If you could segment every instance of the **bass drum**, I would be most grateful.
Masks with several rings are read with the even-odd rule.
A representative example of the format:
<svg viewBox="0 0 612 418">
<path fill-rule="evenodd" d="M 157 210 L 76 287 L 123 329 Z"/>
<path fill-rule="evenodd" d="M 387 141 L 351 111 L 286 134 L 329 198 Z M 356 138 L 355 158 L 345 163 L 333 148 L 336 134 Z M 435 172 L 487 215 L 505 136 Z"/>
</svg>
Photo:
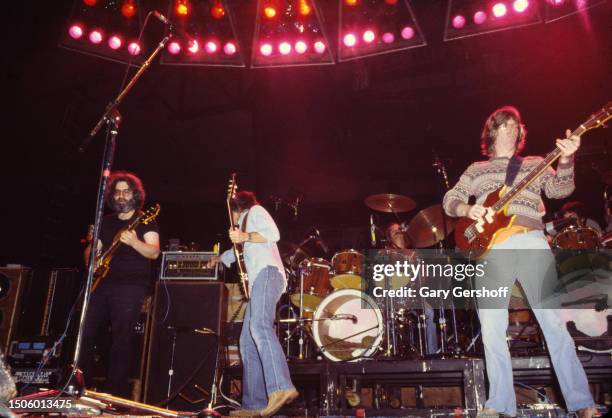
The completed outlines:
<svg viewBox="0 0 612 418">
<path fill-rule="evenodd" d="M 317 345 L 324 356 L 332 361 L 354 361 L 373 356 L 380 347 L 383 340 L 384 330 L 384 324 L 381 310 L 372 298 L 356 289 L 341 289 L 330 294 L 320 303 L 314 314 L 312 334 Z"/>
</svg>

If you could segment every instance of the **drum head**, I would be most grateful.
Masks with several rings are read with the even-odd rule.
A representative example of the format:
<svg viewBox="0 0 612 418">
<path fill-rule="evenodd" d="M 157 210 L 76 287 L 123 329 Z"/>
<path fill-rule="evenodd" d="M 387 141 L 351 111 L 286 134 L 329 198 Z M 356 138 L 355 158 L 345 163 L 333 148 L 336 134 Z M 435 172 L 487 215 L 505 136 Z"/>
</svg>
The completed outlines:
<svg viewBox="0 0 612 418">
<path fill-rule="evenodd" d="M 334 292 L 327 296 L 319 305 L 314 313 L 313 334 L 314 340 L 324 356 L 333 361 L 354 361 L 364 357 L 370 357 L 377 351 L 383 339 L 384 327 L 381 310 L 372 298 L 355 289 L 343 289 Z"/>
</svg>

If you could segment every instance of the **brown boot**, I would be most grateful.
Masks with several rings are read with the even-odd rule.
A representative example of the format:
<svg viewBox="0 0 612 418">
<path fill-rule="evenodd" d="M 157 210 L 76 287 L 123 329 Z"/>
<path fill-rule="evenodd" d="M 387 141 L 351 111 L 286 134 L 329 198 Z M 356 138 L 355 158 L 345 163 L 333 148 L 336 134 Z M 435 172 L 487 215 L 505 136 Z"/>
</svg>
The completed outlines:
<svg viewBox="0 0 612 418">
<path fill-rule="evenodd" d="M 589 408 L 584 408 L 577 411 L 577 414 L 579 418 L 590 418 L 597 417 L 601 416 L 597 409 L 594 407 L 587 407 Z"/>
<path fill-rule="evenodd" d="M 495 409 L 486 407 L 482 409 L 477 413 L 477 418 L 499 418 L 499 414 Z"/>
<path fill-rule="evenodd" d="M 230 411 L 230 416 L 243 417 L 257 417 L 261 416 L 261 411 L 257 410 L 247 410 L 242 409 L 238 410 L 234 410 Z"/>
<path fill-rule="evenodd" d="M 290 403 L 298 397 L 298 392 L 293 388 L 284 390 L 274 392 L 269 395 L 269 401 L 267 407 L 261 411 L 261 416 L 265 417 L 269 417 L 275 413 L 283 406 Z"/>
</svg>

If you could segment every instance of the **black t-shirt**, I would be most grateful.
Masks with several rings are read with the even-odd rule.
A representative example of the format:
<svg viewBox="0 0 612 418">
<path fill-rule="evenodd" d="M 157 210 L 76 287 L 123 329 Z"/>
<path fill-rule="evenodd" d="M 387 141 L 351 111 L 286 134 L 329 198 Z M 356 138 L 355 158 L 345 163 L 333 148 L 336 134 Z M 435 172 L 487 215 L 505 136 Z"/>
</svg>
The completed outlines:
<svg viewBox="0 0 612 418">
<path fill-rule="evenodd" d="M 149 282 L 151 265 L 151 260 L 146 258 L 129 246 L 121 243 L 115 252 L 110 264 L 110 269 L 108 275 L 101 281 L 119 285 L 135 285 L 148 286 Z M 127 226 L 133 218 L 128 220 L 122 220 L 117 217 L 117 213 L 103 217 L 100 234 L 100 239 L 103 245 L 103 253 L 112 243 L 114 238 L 118 231 Z M 151 231 L 158 232 L 158 227 L 156 221 L 154 220 L 145 225 L 140 223 L 135 229 L 138 239 L 143 240 L 146 233 Z"/>
</svg>

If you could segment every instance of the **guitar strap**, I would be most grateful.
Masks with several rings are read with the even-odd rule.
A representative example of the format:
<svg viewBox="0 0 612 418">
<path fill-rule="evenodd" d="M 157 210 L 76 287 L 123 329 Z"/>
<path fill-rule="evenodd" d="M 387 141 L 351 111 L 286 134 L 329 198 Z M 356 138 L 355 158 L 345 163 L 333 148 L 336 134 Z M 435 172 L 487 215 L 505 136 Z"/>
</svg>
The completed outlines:
<svg viewBox="0 0 612 418">
<path fill-rule="evenodd" d="M 242 232 L 246 232 L 246 227 L 248 218 L 250 211 L 249 209 L 246 214 L 242 222 L 240 229 Z"/>
<path fill-rule="evenodd" d="M 505 184 L 507 187 L 511 187 L 519 172 L 522 164 L 523 158 L 515 154 L 509 161 L 507 168 L 506 176 L 505 180 Z"/>
</svg>

